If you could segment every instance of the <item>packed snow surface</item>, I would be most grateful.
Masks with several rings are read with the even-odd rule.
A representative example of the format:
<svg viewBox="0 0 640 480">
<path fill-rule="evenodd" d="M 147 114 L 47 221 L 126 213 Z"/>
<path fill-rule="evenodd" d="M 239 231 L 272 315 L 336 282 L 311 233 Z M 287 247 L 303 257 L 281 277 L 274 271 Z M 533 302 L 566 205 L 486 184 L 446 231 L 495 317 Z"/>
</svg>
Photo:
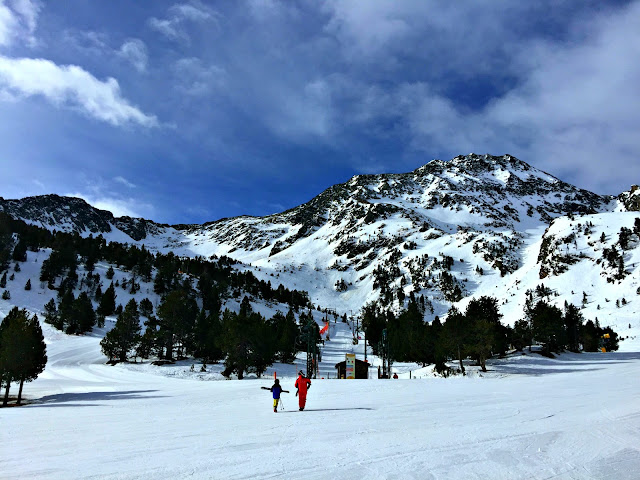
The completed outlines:
<svg viewBox="0 0 640 480">
<path fill-rule="evenodd" d="M 46 324 L 49 360 L 45 373 L 25 387 L 28 406 L 0 410 L 3 435 L 0 450 L 0 468 L 2 479 L 303 479 L 487 479 L 636 479 L 640 468 L 640 352 L 564 354 L 554 360 L 529 353 L 491 362 L 489 372 L 481 374 L 471 366 L 469 375 L 446 378 L 434 377 L 430 369 L 399 364 L 397 380 L 345 380 L 313 379 L 305 410 L 299 412 L 293 386 L 298 365 L 274 366 L 267 377 L 214 381 L 220 375 L 191 372 L 188 364 L 177 364 L 168 368 L 138 364 L 108 366 L 99 351 L 99 336 L 75 337 L 53 333 Z M 333 323 L 322 370 L 345 356 L 340 346 L 347 348 L 348 324 Z M 273 368 L 290 394 L 283 394 L 284 409 L 274 414 L 270 392 L 259 389 L 271 385 Z"/>
</svg>

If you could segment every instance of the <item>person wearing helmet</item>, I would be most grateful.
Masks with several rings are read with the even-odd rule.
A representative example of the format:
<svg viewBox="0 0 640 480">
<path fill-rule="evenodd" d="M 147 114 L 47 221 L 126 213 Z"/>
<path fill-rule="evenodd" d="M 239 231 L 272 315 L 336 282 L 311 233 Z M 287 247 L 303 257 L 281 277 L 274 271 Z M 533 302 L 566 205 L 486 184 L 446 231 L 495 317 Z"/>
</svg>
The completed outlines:
<svg viewBox="0 0 640 480">
<path fill-rule="evenodd" d="M 277 413 L 277 409 L 280 399 L 280 395 L 282 392 L 289 393 L 289 391 L 283 390 L 280 384 L 279 379 L 275 379 L 273 384 L 271 388 L 263 387 L 260 388 L 271 391 L 273 395 L 273 403 L 274 413 Z"/>
<path fill-rule="evenodd" d="M 299 370 L 298 378 L 296 379 L 295 386 L 297 389 L 296 395 L 298 396 L 299 402 L 299 409 L 300 411 L 304 410 L 306 402 L 306 398 L 308 389 L 310 387 L 311 383 L 310 379 L 306 378 L 303 372 Z"/>
</svg>

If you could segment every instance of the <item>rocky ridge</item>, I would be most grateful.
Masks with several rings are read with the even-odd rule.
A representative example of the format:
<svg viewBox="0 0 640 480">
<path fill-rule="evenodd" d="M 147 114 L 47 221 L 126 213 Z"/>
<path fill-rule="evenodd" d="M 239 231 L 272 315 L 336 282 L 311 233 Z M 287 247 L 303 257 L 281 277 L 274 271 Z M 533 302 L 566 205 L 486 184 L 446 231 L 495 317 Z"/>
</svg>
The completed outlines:
<svg viewBox="0 0 640 480">
<path fill-rule="evenodd" d="M 435 160 L 411 172 L 398 174 L 359 175 L 342 184 L 334 185 L 304 204 L 284 212 L 263 217 L 246 216 L 224 219 L 202 225 L 161 225 L 148 220 L 124 217 L 116 218 L 110 213 L 93 208 L 82 200 L 51 195 L 14 200 L 0 200 L 0 210 L 31 223 L 47 228 L 108 237 L 119 231 L 136 243 L 161 251 L 171 250 L 180 255 L 226 255 L 245 263 L 260 276 L 277 278 L 288 287 L 307 289 L 313 301 L 345 311 L 359 308 L 369 300 L 380 299 L 393 308 L 400 308 L 411 294 L 420 298 L 427 316 L 443 314 L 450 305 L 474 294 L 488 275 L 508 276 L 522 268 L 525 247 L 533 242 L 531 231 L 545 231 L 557 219 L 565 217 L 584 217 L 622 210 L 633 210 L 639 196 L 633 190 L 618 197 L 602 196 L 573 186 L 510 155 L 499 156 L 470 154 L 445 161 Z M 563 274 L 567 266 L 580 260 L 579 253 L 562 253 L 561 246 L 571 242 L 546 235 L 541 240 L 538 263 L 540 279 Z"/>
</svg>

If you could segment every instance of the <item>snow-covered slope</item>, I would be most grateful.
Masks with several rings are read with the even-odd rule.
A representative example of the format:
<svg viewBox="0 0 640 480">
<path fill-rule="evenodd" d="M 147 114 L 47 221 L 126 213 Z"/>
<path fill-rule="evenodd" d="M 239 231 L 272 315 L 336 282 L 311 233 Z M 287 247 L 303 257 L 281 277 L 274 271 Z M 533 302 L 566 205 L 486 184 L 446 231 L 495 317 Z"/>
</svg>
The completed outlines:
<svg viewBox="0 0 640 480">
<path fill-rule="evenodd" d="M 411 293 L 425 298 L 426 321 L 445 314 L 452 304 L 463 306 L 470 298 L 482 294 L 497 296 L 503 303 L 504 320 L 511 324 L 520 317 L 525 292 L 541 283 L 552 284 L 559 294 L 558 303 L 567 300 L 582 304 L 582 291 L 593 299 L 607 286 L 616 286 L 617 298 L 625 298 L 630 315 L 622 315 L 624 321 L 635 314 L 634 302 L 640 271 L 635 261 L 638 244 L 635 237 L 625 254 L 630 257 L 623 282 L 608 285 L 602 266 L 595 262 L 603 254 L 599 243 L 586 240 L 577 254 L 594 261 L 566 262 L 558 269 L 553 252 L 559 237 L 546 229 L 594 222 L 597 235 L 603 234 L 615 244 L 621 227 L 633 228 L 638 190 L 621 194 L 618 200 L 576 188 L 509 155 L 497 156 L 470 154 L 446 162 L 435 160 L 407 174 L 358 175 L 345 183 L 332 186 L 308 202 L 283 213 L 262 217 L 237 217 L 200 225 L 159 225 L 144 219 L 114 218 L 109 212 L 97 211 L 80 200 L 52 196 L 0 201 L 0 209 L 15 217 L 46 228 L 104 235 L 108 240 L 144 244 L 149 250 L 204 257 L 226 255 L 242 262 L 259 278 L 284 284 L 288 288 L 306 290 L 314 303 L 355 315 L 367 302 L 379 299 L 392 308 L 400 309 Z M 593 317 L 618 319 L 625 309 L 617 309 L 614 301 L 587 302 L 586 312 Z M 590 306 L 600 304 L 600 310 L 590 311 Z"/>
<path fill-rule="evenodd" d="M 117 219 L 78 200 L 52 196 L 0 201 L 0 210 L 36 225 L 143 245 L 153 250 L 191 256 L 227 255 L 247 262 L 237 266 L 273 283 L 308 291 L 314 303 L 355 315 L 367 301 L 381 298 L 392 308 L 399 308 L 398 291 L 426 296 L 426 320 L 445 313 L 453 302 L 462 309 L 473 296 L 489 295 L 499 299 L 506 324 L 521 318 L 526 292 L 543 284 L 550 293 L 548 300 L 561 307 L 565 300 L 581 307 L 585 317 L 613 327 L 623 339 L 618 353 L 563 354 L 554 359 L 524 354 L 489 360 L 487 374 L 468 364 L 467 375 L 445 379 L 416 364 L 393 364 L 400 380 L 335 381 L 335 365 L 350 351 L 364 357 L 363 341 L 354 345 L 354 324 L 315 309 L 312 313 L 319 325 L 329 321 L 317 377 L 309 394 L 306 411 L 298 413 L 294 394 L 284 395 L 284 409 L 274 415 L 269 394 L 258 387 L 270 385 L 274 372 L 291 392 L 296 371 L 305 367 L 304 352 L 291 364 L 272 364 L 261 380 L 250 374 L 245 381 L 220 381 L 222 365 L 191 369 L 193 358 L 160 367 L 146 362 L 108 366 L 98 343 L 116 319 L 110 316 L 104 328 L 83 336 L 66 335 L 43 323 L 49 361 L 42 375 L 24 388 L 27 407 L 2 409 L 2 424 L 11 448 L 0 448 L 2 478 L 74 479 L 237 478 L 355 478 L 634 479 L 640 468 L 640 385 L 637 381 L 640 345 L 640 221 L 634 188 L 615 200 L 579 190 L 510 157 L 470 156 L 429 164 L 408 174 L 361 176 L 327 190 L 305 205 L 272 217 L 227 219 L 203 226 L 165 226 L 141 219 Z M 14 304 L 41 315 L 44 305 L 55 293 L 38 281 L 41 264 L 51 254 L 49 249 L 28 253 L 17 272 L 12 261 L 6 287 L 12 298 L 0 301 L 0 321 Z M 148 297 L 158 306 L 152 284 L 138 279 L 141 289 L 135 294 L 118 287 L 117 304 Z M 268 317 L 286 306 L 253 299 L 252 308 Z M 114 281 L 121 283 L 132 274 L 115 267 Z M 225 298 L 225 306 L 237 312 L 241 298 Z M 373 379 L 380 360 L 368 352 Z M 109 265 L 99 261 L 94 270 L 104 278 Z M 33 289 L 23 289 L 29 279 Z"/>
<path fill-rule="evenodd" d="M 8 440 L 0 451 L 3 479 L 141 479 L 292 479 L 416 478 L 441 479 L 535 479 L 559 478 L 568 480 L 635 479 L 640 468 L 640 384 L 637 380 L 639 354 L 613 352 L 606 354 L 565 354 L 554 360 L 526 355 L 490 365 L 491 371 L 483 376 L 361 381 L 313 380 L 304 412 L 298 412 L 294 393 L 283 394 L 284 410 L 273 414 L 270 395 L 259 387 L 271 385 L 272 379 L 237 381 L 207 381 L 161 377 L 107 365 L 65 366 L 57 362 L 47 368 L 52 372 L 27 387 L 35 402 L 25 407 L 2 410 L 3 433 Z M 282 385 L 293 393 L 294 376 L 281 375 Z M 71 338 L 89 343 L 91 338 Z"/>
<path fill-rule="evenodd" d="M 273 364 L 261 380 L 249 375 L 245 381 L 221 381 L 221 365 L 207 365 L 207 372 L 190 371 L 191 359 L 158 368 L 147 363 L 107 365 L 98 343 L 105 331 L 98 329 L 86 336 L 66 335 L 43 323 L 49 361 L 41 377 L 25 386 L 26 407 L 2 409 L 3 431 L 11 446 L 0 450 L 1 478 L 77 479 L 92 478 L 104 480 L 186 478 L 196 479 L 289 478 L 422 478 L 445 479 L 473 478 L 514 479 L 633 479 L 640 468 L 640 422 L 639 343 L 622 342 L 624 352 L 564 354 L 553 360 L 532 354 L 489 360 L 489 372 L 481 373 L 468 362 L 467 375 L 444 379 L 417 365 L 393 364 L 399 380 L 375 380 L 376 357 L 372 357 L 371 381 L 336 381 L 334 365 L 349 351 L 363 358 L 363 344 L 353 345 L 352 325 L 314 311 L 318 324 L 326 318 L 330 323 L 318 379 L 313 381 L 304 412 L 299 412 L 293 386 L 296 371 L 304 366 L 304 353 L 291 365 Z M 49 251 L 32 252 L 8 285 L 12 293 L 11 302 L 0 300 L 0 318 L 14 302 L 39 313 L 51 292 L 37 284 L 40 265 L 49 255 Z M 272 411 L 270 393 L 259 388 L 271 385 L 274 371 L 290 394 L 284 394 L 282 408 L 276 415 Z M 560 218 L 544 234 L 558 236 L 584 228 Z M 525 263 L 521 271 L 539 279 L 539 267 Z M 137 295 L 154 297 L 149 285 L 143 283 Z M 601 227 L 597 214 L 588 221 L 596 233 Z M 254 302 L 254 308 L 268 314 L 270 306 Z M 130 294 L 120 288 L 118 302 L 126 302 Z M 114 280 L 121 280 L 128 275 L 116 268 Z M 627 223 L 629 214 L 619 214 L 619 226 Z M 98 263 L 95 270 L 104 274 L 109 265 Z M 22 289 L 28 278 L 34 283 L 31 291 Z M 610 238 L 600 248 L 610 248 L 614 239 Z M 589 237 L 575 241 L 580 248 Z M 598 259 L 584 258 L 585 266 Z M 610 272 L 604 266 L 602 279 Z M 529 245 L 537 253 L 540 246 Z"/>
</svg>

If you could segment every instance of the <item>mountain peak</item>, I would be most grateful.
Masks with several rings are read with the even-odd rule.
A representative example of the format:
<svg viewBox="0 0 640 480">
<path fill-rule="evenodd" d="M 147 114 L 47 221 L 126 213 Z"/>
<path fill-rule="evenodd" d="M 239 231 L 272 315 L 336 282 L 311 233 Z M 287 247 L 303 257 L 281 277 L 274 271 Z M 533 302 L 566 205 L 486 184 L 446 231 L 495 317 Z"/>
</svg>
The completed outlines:
<svg viewBox="0 0 640 480">
<path fill-rule="evenodd" d="M 501 276 L 509 275 L 523 266 L 524 242 L 530 232 L 543 231 L 558 217 L 611 212 L 612 199 L 572 186 L 508 154 L 499 156 L 470 153 L 446 161 L 434 160 L 408 173 L 356 175 L 346 182 L 331 186 L 305 203 L 281 213 L 262 217 L 239 217 L 222 219 L 202 225 L 160 225 L 144 219 L 115 218 L 111 213 L 93 208 L 82 199 L 47 195 L 16 200 L 0 200 L 0 210 L 34 225 L 84 235 L 101 234 L 109 241 L 144 244 L 149 250 L 191 256 L 227 256 L 261 269 L 269 276 L 286 280 L 289 288 L 305 287 L 319 303 L 335 302 L 345 310 L 355 297 L 360 305 L 377 298 L 389 299 L 399 290 L 426 295 L 428 308 L 435 315 L 445 314 L 449 304 L 473 293 L 479 278 L 493 270 Z M 632 206 L 640 196 L 640 189 L 635 188 L 619 199 Z M 335 285 L 347 290 L 336 293 Z"/>
</svg>

